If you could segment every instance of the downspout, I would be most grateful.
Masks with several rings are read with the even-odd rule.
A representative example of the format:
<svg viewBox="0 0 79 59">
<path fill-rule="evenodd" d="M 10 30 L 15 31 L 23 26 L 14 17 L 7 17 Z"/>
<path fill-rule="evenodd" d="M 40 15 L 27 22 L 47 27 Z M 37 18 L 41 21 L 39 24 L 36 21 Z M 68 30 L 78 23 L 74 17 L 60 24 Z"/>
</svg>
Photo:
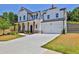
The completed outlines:
<svg viewBox="0 0 79 59">
<path fill-rule="evenodd" d="M 67 13 L 65 9 L 64 12 L 64 16 L 65 20 L 64 21 L 64 25 L 65 33 L 67 33 Z"/>
<path fill-rule="evenodd" d="M 42 23 L 41 22 L 44 21 L 44 13 L 40 12 L 40 21 L 41 19 L 40 25 L 40 33 L 42 33 L 42 27 L 41 29 Z"/>
<path fill-rule="evenodd" d="M 28 11 L 27 14 L 27 31 L 29 31 L 29 18 L 30 20 L 29 16 Z"/>
</svg>

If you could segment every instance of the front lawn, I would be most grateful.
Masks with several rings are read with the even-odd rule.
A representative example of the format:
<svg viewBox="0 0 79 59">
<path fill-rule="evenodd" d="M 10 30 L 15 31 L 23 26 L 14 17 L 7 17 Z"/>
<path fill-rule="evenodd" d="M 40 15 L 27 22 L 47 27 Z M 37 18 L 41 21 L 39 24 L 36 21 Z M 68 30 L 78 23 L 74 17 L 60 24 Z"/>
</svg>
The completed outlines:
<svg viewBox="0 0 79 59">
<path fill-rule="evenodd" d="M 64 34 L 66 35 L 63 34 L 53 40 L 42 46 L 42 47 L 50 50 L 54 50 L 62 53 L 69 54 L 79 54 L 79 34 L 77 33 L 72 34 L 74 33 L 68 33 L 70 34 Z"/>
<path fill-rule="evenodd" d="M 11 40 L 22 37 L 22 35 L 15 34 L 17 35 L 1 35 L 0 37 L 0 41 L 6 41 Z"/>
</svg>

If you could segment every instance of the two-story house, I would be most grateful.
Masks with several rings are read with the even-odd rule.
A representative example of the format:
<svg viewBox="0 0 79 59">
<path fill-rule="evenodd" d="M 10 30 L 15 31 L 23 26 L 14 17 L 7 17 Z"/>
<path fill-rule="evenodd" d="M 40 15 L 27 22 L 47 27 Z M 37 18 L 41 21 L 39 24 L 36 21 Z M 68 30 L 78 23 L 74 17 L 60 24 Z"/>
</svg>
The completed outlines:
<svg viewBox="0 0 79 59">
<path fill-rule="evenodd" d="M 34 32 L 47 33 L 62 33 L 64 28 L 65 32 L 67 31 L 67 27 L 66 23 L 67 17 L 66 10 L 67 9 L 63 8 L 60 9 L 56 7 L 52 7 L 42 11 L 33 12 L 28 9 L 27 9 L 23 7 L 19 10 L 18 15 L 18 32 L 21 32 L 30 31 L 34 33 Z"/>
</svg>

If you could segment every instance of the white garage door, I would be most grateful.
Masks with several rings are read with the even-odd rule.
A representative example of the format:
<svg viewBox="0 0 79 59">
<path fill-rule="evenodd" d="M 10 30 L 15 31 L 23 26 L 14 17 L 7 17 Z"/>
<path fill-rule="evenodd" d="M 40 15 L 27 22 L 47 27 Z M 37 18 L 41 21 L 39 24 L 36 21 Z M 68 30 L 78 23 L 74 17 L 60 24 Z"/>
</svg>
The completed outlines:
<svg viewBox="0 0 79 59">
<path fill-rule="evenodd" d="M 58 33 L 62 33 L 63 27 L 63 21 L 53 21 L 51 22 L 45 22 L 41 23 L 41 29 L 42 33 L 52 33 L 57 34 Z"/>
</svg>

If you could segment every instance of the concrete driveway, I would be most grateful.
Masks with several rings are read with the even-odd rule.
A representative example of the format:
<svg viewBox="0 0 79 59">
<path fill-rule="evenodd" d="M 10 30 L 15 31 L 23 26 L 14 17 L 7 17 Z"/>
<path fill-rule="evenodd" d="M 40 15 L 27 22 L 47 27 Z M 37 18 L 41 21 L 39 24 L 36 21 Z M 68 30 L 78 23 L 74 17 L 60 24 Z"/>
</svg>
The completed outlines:
<svg viewBox="0 0 79 59">
<path fill-rule="evenodd" d="M 60 35 L 58 34 L 34 34 L 32 35 L 27 35 L 24 37 L 13 40 L 10 41 L 0 42 L 0 53 L 3 54 L 1 53 L 6 54 L 19 54 L 23 53 L 24 55 L 24 53 L 29 54 L 40 54 L 45 52 L 45 49 L 40 47 L 44 44 L 45 44 L 54 38 Z"/>
</svg>

